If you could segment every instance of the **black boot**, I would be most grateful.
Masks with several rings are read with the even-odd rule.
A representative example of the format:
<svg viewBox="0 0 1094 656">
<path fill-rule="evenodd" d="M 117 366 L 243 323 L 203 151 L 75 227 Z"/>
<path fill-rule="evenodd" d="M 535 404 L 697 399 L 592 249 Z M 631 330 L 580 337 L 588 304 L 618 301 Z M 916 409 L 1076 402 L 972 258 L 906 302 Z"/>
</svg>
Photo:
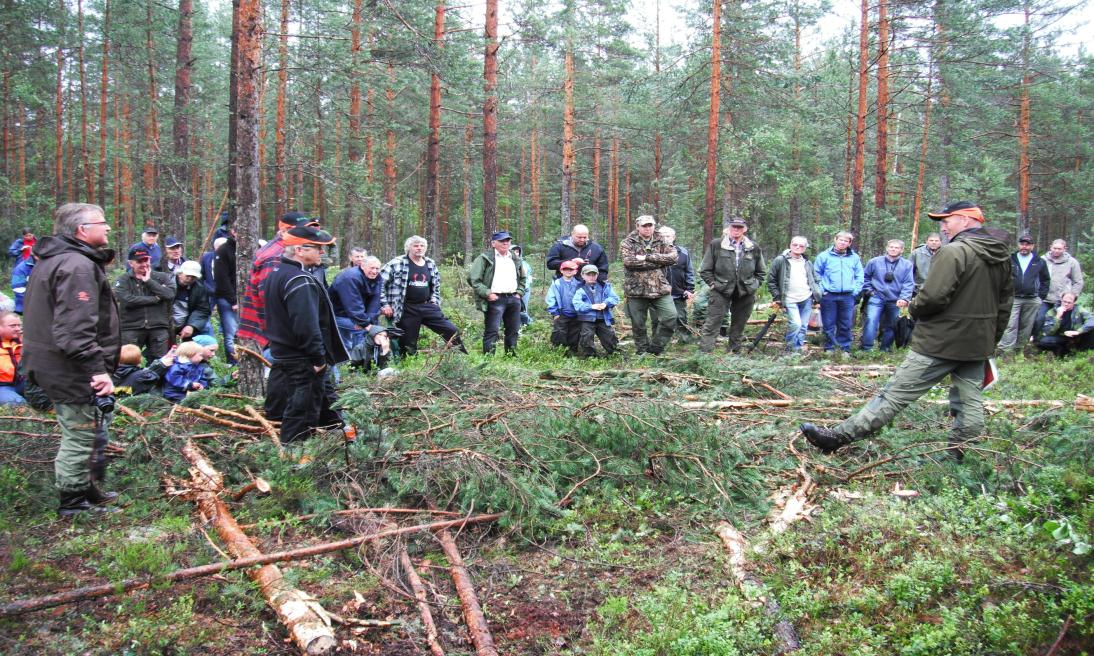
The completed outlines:
<svg viewBox="0 0 1094 656">
<path fill-rule="evenodd" d="M 59 491 L 60 504 L 58 511 L 58 515 L 63 518 L 71 517 L 84 512 L 89 512 L 93 514 L 106 514 L 120 512 L 120 509 L 110 506 L 94 505 L 88 498 L 88 490 L 83 491 L 73 492 Z"/>
<path fill-rule="evenodd" d="M 97 482 L 93 480 L 85 496 L 88 502 L 97 505 L 111 503 L 117 499 L 119 495 L 116 491 L 105 491 L 100 489 Z"/>
<path fill-rule="evenodd" d="M 850 437 L 831 429 L 819 427 L 807 422 L 800 425 L 800 430 L 805 436 L 808 442 L 825 454 L 833 453 L 843 446 L 851 442 Z"/>
</svg>

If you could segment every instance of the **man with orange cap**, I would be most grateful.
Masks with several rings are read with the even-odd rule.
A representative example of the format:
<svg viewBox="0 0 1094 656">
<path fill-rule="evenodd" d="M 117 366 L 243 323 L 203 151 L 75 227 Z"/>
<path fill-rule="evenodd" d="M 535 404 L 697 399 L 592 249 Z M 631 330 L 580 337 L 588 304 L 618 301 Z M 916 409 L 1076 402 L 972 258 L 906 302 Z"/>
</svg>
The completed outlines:
<svg viewBox="0 0 1094 656">
<path fill-rule="evenodd" d="M 853 416 L 831 429 L 804 423 L 800 429 L 811 444 L 825 453 L 831 453 L 845 445 L 878 432 L 900 412 L 949 374 L 951 381 L 949 400 L 953 421 L 950 437 L 950 455 L 959 461 L 964 455 L 959 445 L 979 436 L 984 426 L 982 389 L 987 362 L 1007 326 L 1012 303 L 1013 283 L 1008 245 L 983 226 L 985 219 L 980 207 L 961 200 L 927 216 L 940 222 L 941 231 L 951 239 L 934 257 L 923 287 L 908 306 L 910 314 L 917 322 L 907 356 L 883 389 Z"/>
</svg>

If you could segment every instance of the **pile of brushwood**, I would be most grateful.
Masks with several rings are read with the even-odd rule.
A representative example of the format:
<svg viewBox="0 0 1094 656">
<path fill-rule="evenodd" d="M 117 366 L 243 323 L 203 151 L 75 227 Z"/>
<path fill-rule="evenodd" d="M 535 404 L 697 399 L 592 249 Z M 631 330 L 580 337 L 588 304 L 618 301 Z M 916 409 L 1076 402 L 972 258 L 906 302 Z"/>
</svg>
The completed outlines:
<svg viewBox="0 0 1094 656">
<path fill-rule="evenodd" d="M 878 436 L 828 458 L 813 451 L 796 433 L 798 421 L 829 423 L 845 416 L 883 385 L 896 359 L 877 357 L 840 363 L 767 357 L 697 357 L 681 348 L 670 357 L 569 360 L 546 348 L 529 347 L 516 359 L 459 355 L 434 344 L 386 379 L 343 371 L 341 405 L 359 434 L 351 444 L 336 430 L 299 445 L 280 445 L 276 426 L 260 416 L 261 401 L 216 389 L 192 394 L 179 407 L 151 397 L 127 399 L 114 420 L 109 485 L 123 492 L 122 514 L 55 520 L 50 470 L 60 433 L 51 415 L 5 410 L 0 428 L 0 653 L 751 654 L 1081 654 L 1094 642 L 1090 547 L 1094 526 L 1090 396 L 1094 367 L 1088 361 L 1021 360 L 1004 365 L 1004 381 L 989 393 L 989 436 L 967 448 L 963 463 L 947 458 L 945 388 L 938 388 Z"/>
</svg>

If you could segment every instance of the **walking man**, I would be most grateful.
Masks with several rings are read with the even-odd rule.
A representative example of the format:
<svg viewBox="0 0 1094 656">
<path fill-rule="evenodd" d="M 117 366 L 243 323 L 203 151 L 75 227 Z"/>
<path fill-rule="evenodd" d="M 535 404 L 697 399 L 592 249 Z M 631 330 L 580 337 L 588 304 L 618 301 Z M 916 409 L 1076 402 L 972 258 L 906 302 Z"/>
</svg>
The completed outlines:
<svg viewBox="0 0 1094 656">
<path fill-rule="evenodd" d="M 1035 327 L 1038 314 L 1049 293 L 1051 281 L 1047 262 L 1035 253 L 1033 237 L 1027 233 L 1019 237 L 1018 251 L 1010 256 L 1013 280 L 1014 298 L 1008 323 L 1003 337 L 998 346 L 1001 351 L 1014 351 L 1028 346 Z"/>
<path fill-rule="evenodd" d="M 814 272 L 823 291 L 820 305 L 823 328 L 825 335 L 825 351 L 832 351 L 837 348 L 846 353 L 850 351 L 852 339 L 852 324 L 856 300 L 864 285 L 864 270 L 858 255 L 851 247 L 854 237 L 850 232 L 842 231 L 835 235 L 833 247 L 819 254 L 814 262 Z"/>
<path fill-rule="evenodd" d="M 807 330 L 813 310 L 818 308 L 822 293 L 814 274 L 812 265 L 805 255 L 809 242 L 805 236 L 794 236 L 791 241 L 789 248 L 773 260 L 767 279 L 767 284 L 773 300 L 773 310 L 785 310 L 788 323 L 786 337 L 786 353 L 800 352 L 804 345 Z"/>
<path fill-rule="evenodd" d="M 113 404 L 106 404 L 114 390 L 111 376 L 117 365 L 121 345 L 119 316 L 104 266 L 113 259 L 113 251 L 107 248 L 110 227 L 100 206 L 72 202 L 56 209 L 53 236 L 42 238 L 33 251 L 40 259 L 29 279 L 25 311 L 25 364 L 29 380 L 43 390 L 55 407 L 62 437 L 54 465 L 60 500 L 59 513 L 63 517 L 85 512 L 112 512 L 102 505 L 117 497 L 117 493 L 101 491 L 91 474 L 97 437 L 104 448 Z"/>
<path fill-rule="evenodd" d="M 978 436 L 983 430 L 984 416 L 981 386 L 986 364 L 1004 330 L 1010 311 L 1013 287 L 1008 250 L 1005 244 L 982 227 L 985 220 L 980 207 L 962 200 L 928 216 L 941 222 L 941 230 L 951 239 L 935 257 L 923 288 L 909 306 L 910 315 L 918 322 L 906 357 L 884 388 L 857 413 L 833 428 L 822 428 L 806 422 L 800 428 L 811 445 L 829 454 L 845 445 L 878 432 L 900 412 L 948 375 L 951 379 L 949 398 L 953 422 L 950 437 L 951 455 L 959 460 L 964 456 L 959 445 Z"/>
<path fill-rule="evenodd" d="M 511 252 L 512 238 L 508 231 L 499 231 L 492 234 L 490 251 L 483 253 L 473 261 L 467 278 L 478 300 L 479 309 L 484 312 L 485 325 L 483 337 L 483 353 L 493 355 L 501 324 L 505 327 L 504 349 L 507 355 L 515 355 L 520 331 L 522 298 L 526 288 L 526 277 L 520 256 Z"/>
<path fill-rule="evenodd" d="M 912 263 L 901 257 L 904 249 L 904 241 L 897 239 L 888 241 L 885 255 L 872 258 L 868 263 L 864 271 L 863 293 L 869 295 L 866 318 L 861 340 L 862 349 L 867 351 L 872 349 L 880 327 L 880 351 L 891 351 L 894 338 L 894 327 L 902 309 L 908 306 L 914 291 L 914 276 Z"/>
<path fill-rule="evenodd" d="M 676 321 L 676 311 L 671 296 L 671 287 L 665 272 L 667 267 L 674 265 L 678 258 L 675 247 L 665 242 L 655 230 L 656 221 L 651 215 L 644 215 L 637 218 L 636 227 L 620 244 L 620 253 L 625 272 L 624 291 L 626 298 L 626 311 L 631 322 L 636 354 L 649 353 L 656 356 L 663 352 L 673 334 Z M 651 339 L 647 334 L 646 326 L 647 314 L 656 314 L 658 323 Z M 604 283 L 604 272 L 598 269 L 598 280 Z"/>
<path fill-rule="evenodd" d="M 747 223 L 743 218 L 735 217 L 729 223 L 720 239 L 714 239 L 708 244 L 701 267 L 700 276 L 710 289 L 710 300 L 706 320 L 702 329 L 699 351 L 709 354 L 713 349 L 727 310 L 732 315 L 728 337 L 728 349 L 734 353 L 739 353 L 741 339 L 755 303 L 757 291 L 766 278 L 766 267 L 763 254 L 759 246 L 745 235 L 748 229 Z"/>
</svg>

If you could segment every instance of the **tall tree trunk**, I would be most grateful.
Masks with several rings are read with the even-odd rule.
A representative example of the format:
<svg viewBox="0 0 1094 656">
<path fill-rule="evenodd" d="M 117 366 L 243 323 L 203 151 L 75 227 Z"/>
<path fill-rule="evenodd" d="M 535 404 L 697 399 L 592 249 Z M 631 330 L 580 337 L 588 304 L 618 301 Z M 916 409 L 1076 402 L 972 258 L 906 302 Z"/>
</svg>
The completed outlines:
<svg viewBox="0 0 1094 656">
<path fill-rule="evenodd" d="M 914 249 L 917 244 L 919 229 L 920 214 L 922 206 L 923 193 L 926 171 L 926 164 L 929 141 L 932 98 L 933 66 L 933 57 L 928 67 L 927 84 L 924 103 L 923 130 L 920 149 L 917 180 L 913 204 L 912 229 L 909 249 Z"/>
<path fill-rule="evenodd" d="M 498 5 L 497 0 L 486 0 L 484 68 L 484 87 L 483 124 L 484 128 L 483 141 L 483 232 L 487 237 L 497 230 L 497 113 L 498 109 L 497 86 L 497 53 L 499 46 L 497 39 L 498 19 L 497 13 Z"/>
<path fill-rule="evenodd" d="M 158 93 L 155 73 L 156 65 L 155 61 L 154 32 L 152 0 L 146 0 L 146 39 L 148 86 L 148 111 L 145 124 L 146 151 L 142 172 L 142 202 L 145 223 L 158 222 L 162 214 L 157 174 L 159 155 L 159 135 L 157 101 Z"/>
<path fill-rule="evenodd" d="M 67 9 L 65 0 L 59 0 L 60 18 L 58 23 L 57 48 L 56 52 L 57 72 L 55 94 L 55 161 L 54 166 L 55 182 L 54 196 L 58 205 L 64 202 L 64 96 L 64 45 L 65 33 L 64 26 Z"/>
<path fill-rule="evenodd" d="M 463 247 L 464 263 L 469 264 L 474 255 L 472 224 L 471 199 L 472 181 L 471 155 L 473 142 L 473 120 L 469 115 L 464 136 L 463 185 Z"/>
<path fill-rule="evenodd" d="M 1018 169 L 1017 230 L 1019 235 L 1030 231 L 1032 224 L 1029 205 L 1030 173 L 1029 149 L 1030 145 L 1030 88 L 1032 81 L 1030 66 L 1030 0 L 1023 0 L 1024 16 L 1022 58 L 1023 75 L 1020 88 L 1020 98 L 1018 128 L 1019 162 Z"/>
<path fill-rule="evenodd" d="M 108 128 L 107 124 L 108 116 L 109 61 L 110 43 L 109 35 L 110 15 L 110 0 L 104 0 L 104 6 L 102 36 L 103 37 L 100 98 L 99 151 L 98 182 L 98 195 L 97 202 L 100 207 L 106 208 L 106 178 L 107 158 L 106 151 Z"/>
<path fill-rule="evenodd" d="M 190 153 L 189 106 L 191 92 L 192 50 L 192 28 L 193 0 L 179 0 L 179 19 L 177 37 L 174 107 L 174 113 L 172 130 L 174 154 L 170 195 L 169 218 L 170 230 L 176 237 L 184 242 L 187 228 L 187 204 L 186 194 L 191 186 Z"/>
<path fill-rule="evenodd" d="M 540 206 L 540 178 L 541 170 L 539 165 L 540 159 L 540 151 L 538 143 L 538 132 L 537 128 L 534 124 L 530 138 L 530 167 L 531 205 L 533 232 L 537 239 L 542 229 Z"/>
<path fill-rule="evenodd" d="M 127 94 L 122 99 L 121 134 L 122 153 L 120 170 L 121 186 L 118 205 L 121 209 L 123 220 L 123 231 L 125 235 L 125 243 L 131 243 L 134 237 L 135 209 L 135 199 L 133 191 L 133 165 L 131 145 L 132 141 L 132 133 L 130 132 L 132 108 Z"/>
<path fill-rule="evenodd" d="M 793 192 L 789 202 L 789 211 L 788 238 L 792 240 L 794 236 L 801 234 L 802 224 L 800 193 L 801 177 L 800 152 L 800 142 L 801 122 L 799 112 L 801 108 L 801 36 L 800 7 L 796 1 L 791 8 L 791 15 L 794 27 L 794 83 L 793 87 L 794 113 L 792 131 L 792 158 L 791 167 L 793 178 Z"/>
<path fill-rule="evenodd" d="M 564 94 L 563 135 L 562 150 L 563 154 L 562 163 L 561 197 L 560 210 L 561 234 L 569 234 L 572 226 L 572 187 L 574 175 L 574 109 L 573 104 L 574 78 L 573 45 L 570 39 L 565 53 Z"/>
<path fill-rule="evenodd" d="M 258 127 L 262 33 L 260 0 L 236 0 L 237 16 L 233 23 L 239 27 L 233 34 L 233 40 L 237 42 L 237 114 L 231 118 L 237 123 L 237 152 L 233 158 L 238 164 L 239 205 L 235 227 L 238 233 L 239 252 L 236 259 L 242 264 L 238 267 L 239 289 L 245 289 L 250 267 L 246 265 L 252 261 L 259 237 L 259 194 Z M 243 358 L 239 382 L 242 393 L 259 397 L 263 392 L 262 368 L 252 358 Z"/>
<path fill-rule="evenodd" d="M 611 168 L 611 190 L 609 194 L 609 234 L 611 247 L 610 251 L 614 253 L 619 244 L 619 181 L 621 140 L 619 136 L 614 136 L 613 141 Z"/>
<path fill-rule="evenodd" d="M 234 224 L 238 218 L 239 194 L 238 165 L 238 123 L 236 119 L 238 112 L 239 45 L 238 36 L 240 29 L 240 0 L 232 0 L 232 31 L 230 55 L 229 106 L 228 137 L 228 169 L 227 173 L 228 195 L 228 208 L 230 221 Z M 237 255 L 237 261 L 245 263 L 238 268 L 245 271 L 248 267 L 249 260 L 241 258 Z M 243 285 L 239 289 L 246 289 Z"/>
<path fill-rule="evenodd" d="M 326 206 L 325 191 L 323 183 L 324 157 L 323 103 L 322 98 L 322 77 L 317 75 L 315 88 L 316 102 L 316 139 L 314 149 L 313 184 L 312 193 L 314 206 L 319 216 L 326 216 Z M 348 248 L 343 248 L 339 251 L 348 255 Z M 341 262 L 344 266 L 346 261 Z M 345 239 L 344 232 L 342 236 Z"/>
<path fill-rule="evenodd" d="M 713 239 L 714 229 L 715 203 L 717 167 L 720 93 L 721 64 L 720 39 L 721 25 L 720 12 L 722 0 L 715 0 L 712 4 L 712 26 L 710 108 L 708 120 L 706 188 L 704 219 L 704 244 Z"/>
<path fill-rule="evenodd" d="M 384 232 L 384 258 L 394 257 L 396 250 L 396 237 L 398 232 L 395 214 L 396 192 L 396 178 L 397 174 L 395 158 L 396 141 L 395 126 L 396 109 L 395 104 L 395 74 L 393 65 L 390 61 L 387 65 L 387 73 L 388 83 L 384 93 L 387 101 L 387 114 L 386 147 L 384 168 L 383 202 L 381 212 L 381 221 Z"/>
<path fill-rule="evenodd" d="M 278 73 L 278 83 L 276 103 L 275 136 L 274 211 L 277 218 L 288 212 L 288 196 L 292 195 L 287 191 L 286 174 L 286 104 L 288 69 L 288 45 L 289 11 L 290 0 L 281 0 L 278 49 L 279 64 Z"/>
<path fill-rule="evenodd" d="M 358 233 L 359 226 L 355 225 L 358 211 L 362 204 L 360 193 L 359 165 L 361 161 L 361 98 L 360 81 L 361 77 L 360 64 L 362 11 L 363 4 L 362 0 L 354 0 L 351 19 L 350 34 L 351 75 L 349 94 L 347 153 L 348 167 L 351 172 L 349 179 L 354 181 L 346 192 L 340 233 L 343 240 L 352 241 Z M 336 160 L 341 152 L 336 151 Z M 374 250 L 376 246 L 369 244 Z"/>
<path fill-rule="evenodd" d="M 85 191 L 84 197 L 88 203 L 93 203 L 95 199 L 94 174 L 91 164 L 88 137 L 88 110 L 84 52 L 84 16 L 82 6 L 82 0 L 77 0 L 78 36 L 79 34 L 78 57 L 80 88 L 81 122 L 81 144 L 80 149 Z"/>
<path fill-rule="evenodd" d="M 660 123 L 657 125 L 654 140 L 654 163 L 652 193 L 652 202 L 655 215 L 659 221 L 661 220 L 660 193 L 662 170 L 662 135 L 660 129 Z M 656 0 L 655 5 L 655 55 L 654 59 L 656 80 L 660 85 L 661 62 L 660 39 L 660 0 Z M 599 157 L 598 148 L 593 155 Z"/>
<path fill-rule="evenodd" d="M 442 230 L 441 223 L 443 219 L 438 212 L 440 177 L 441 80 L 439 72 L 441 60 L 440 56 L 444 41 L 445 0 L 437 0 L 434 24 L 434 43 L 436 50 L 436 66 L 431 75 L 429 119 L 430 134 L 427 149 L 426 205 L 424 215 L 424 219 L 429 231 L 427 238 L 434 244 L 435 252 L 439 257 L 443 245 L 438 242 Z"/>
<path fill-rule="evenodd" d="M 592 221 L 595 225 L 599 225 L 601 221 L 600 208 L 600 189 L 601 167 L 601 141 L 599 132 L 594 134 L 592 159 L 592 197 L 591 201 L 592 211 Z"/>
<path fill-rule="evenodd" d="M 888 82 L 889 72 L 888 68 L 890 45 L 890 23 L 887 11 L 888 0 L 878 0 L 878 59 L 877 82 L 877 147 L 875 167 L 876 172 L 875 195 L 875 207 L 883 209 L 886 205 L 888 163 L 888 135 L 889 99 Z"/>
<path fill-rule="evenodd" d="M 850 230 L 857 239 L 860 235 L 862 223 L 862 199 L 864 180 L 865 139 L 867 106 L 869 54 L 868 50 L 869 0 L 861 0 L 861 15 L 858 76 L 858 107 L 856 115 L 855 150 L 854 169 L 852 183 L 852 201 Z"/>
</svg>

